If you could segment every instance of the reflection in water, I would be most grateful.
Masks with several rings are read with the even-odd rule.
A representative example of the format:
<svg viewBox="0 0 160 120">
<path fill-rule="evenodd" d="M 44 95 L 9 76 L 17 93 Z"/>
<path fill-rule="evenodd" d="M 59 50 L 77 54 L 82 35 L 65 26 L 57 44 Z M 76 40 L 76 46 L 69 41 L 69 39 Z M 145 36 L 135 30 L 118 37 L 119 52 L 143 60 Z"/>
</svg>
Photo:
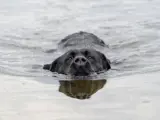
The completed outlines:
<svg viewBox="0 0 160 120">
<path fill-rule="evenodd" d="M 59 81 L 60 85 L 59 90 L 59 92 L 61 92 L 70 97 L 80 99 L 88 99 L 95 93 L 102 88 L 103 88 L 107 81 L 108 80 L 103 79 L 101 80 L 78 80 L 64 81 L 66 80 Z"/>
</svg>

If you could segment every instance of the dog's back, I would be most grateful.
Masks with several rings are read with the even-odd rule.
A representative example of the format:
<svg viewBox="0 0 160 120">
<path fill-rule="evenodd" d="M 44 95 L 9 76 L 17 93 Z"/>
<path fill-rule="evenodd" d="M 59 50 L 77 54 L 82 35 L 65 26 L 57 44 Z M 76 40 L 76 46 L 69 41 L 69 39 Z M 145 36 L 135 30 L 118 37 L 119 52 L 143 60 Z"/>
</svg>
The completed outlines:
<svg viewBox="0 0 160 120">
<path fill-rule="evenodd" d="M 95 35 L 91 33 L 80 31 L 80 32 L 69 35 L 63 39 L 59 42 L 59 47 L 62 48 L 66 48 L 64 49 L 69 48 L 71 49 L 72 48 L 93 48 L 97 46 L 98 47 L 105 47 L 106 45 L 103 40 L 102 40 Z"/>
</svg>

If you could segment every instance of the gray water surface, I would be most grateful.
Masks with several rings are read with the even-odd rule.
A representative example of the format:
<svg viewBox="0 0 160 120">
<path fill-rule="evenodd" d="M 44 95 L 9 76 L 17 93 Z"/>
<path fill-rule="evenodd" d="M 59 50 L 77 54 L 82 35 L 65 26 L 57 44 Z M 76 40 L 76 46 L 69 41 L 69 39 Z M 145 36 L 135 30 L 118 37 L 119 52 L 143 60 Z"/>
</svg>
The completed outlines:
<svg viewBox="0 0 160 120">
<path fill-rule="evenodd" d="M 160 75 L 158 71 L 160 71 L 160 0 L 0 0 L 0 76 L 1 80 L 0 85 L 0 120 L 83 120 L 140 120 L 159 120 L 160 102 L 160 80 L 159 82 Z M 89 81 L 85 80 L 81 81 L 60 81 L 61 74 L 56 79 L 51 72 L 45 71 L 41 68 L 44 64 L 52 62 L 57 57 L 63 53 L 60 51 L 50 52 L 57 48 L 57 43 L 67 35 L 79 31 L 84 31 L 93 33 L 105 41 L 109 48 L 102 50 L 111 61 L 112 70 L 106 73 L 105 80 Z"/>
<path fill-rule="evenodd" d="M 42 65 L 53 61 L 61 53 L 49 53 L 48 50 L 56 49 L 58 42 L 69 34 L 80 31 L 85 31 L 93 33 L 105 41 L 105 43 L 109 45 L 109 50 L 104 51 L 106 55 L 111 61 L 113 70 L 111 70 L 109 76 L 114 77 L 140 73 L 160 71 L 160 6 L 160 0 L 97 0 L 81 0 L 77 1 L 69 0 L 16 0 L 12 1 L 8 0 L 1 0 L 0 11 L 0 73 L 14 76 L 35 77 L 52 76 L 52 73 L 42 70 Z"/>
</svg>

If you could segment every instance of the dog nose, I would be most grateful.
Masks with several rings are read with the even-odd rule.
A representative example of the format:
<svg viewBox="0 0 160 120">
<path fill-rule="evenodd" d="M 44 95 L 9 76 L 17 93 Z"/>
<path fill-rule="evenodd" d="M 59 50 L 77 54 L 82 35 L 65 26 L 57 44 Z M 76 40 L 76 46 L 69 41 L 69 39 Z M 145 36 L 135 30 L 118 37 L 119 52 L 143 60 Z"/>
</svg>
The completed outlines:
<svg viewBox="0 0 160 120">
<path fill-rule="evenodd" d="M 84 66 L 87 62 L 86 58 L 82 56 L 79 56 L 75 58 L 74 63 L 79 66 Z"/>
</svg>

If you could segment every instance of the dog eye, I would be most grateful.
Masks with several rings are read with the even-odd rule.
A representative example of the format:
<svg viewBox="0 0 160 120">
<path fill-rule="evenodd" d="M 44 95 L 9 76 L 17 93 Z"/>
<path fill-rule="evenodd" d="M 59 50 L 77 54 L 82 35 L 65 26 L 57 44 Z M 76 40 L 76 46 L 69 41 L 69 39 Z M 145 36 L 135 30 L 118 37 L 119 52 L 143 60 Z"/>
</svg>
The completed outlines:
<svg viewBox="0 0 160 120">
<path fill-rule="evenodd" d="M 88 59 L 93 59 L 93 57 L 89 56 L 88 55 Z"/>
<path fill-rule="evenodd" d="M 68 57 L 64 60 L 67 62 L 69 62 L 74 58 L 70 56 L 71 57 Z"/>
<path fill-rule="evenodd" d="M 72 60 L 73 58 L 74 57 L 69 57 L 68 60 Z"/>
<path fill-rule="evenodd" d="M 70 54 L 71 56 L 75 56 L 75 52 L 73 50 Z"/>
<path fill-rule="evenodd" d="M 88 51 L 86 49 L 84 52 L 85 57 L 86 56 L 88 55 Z"/>
</svg>

